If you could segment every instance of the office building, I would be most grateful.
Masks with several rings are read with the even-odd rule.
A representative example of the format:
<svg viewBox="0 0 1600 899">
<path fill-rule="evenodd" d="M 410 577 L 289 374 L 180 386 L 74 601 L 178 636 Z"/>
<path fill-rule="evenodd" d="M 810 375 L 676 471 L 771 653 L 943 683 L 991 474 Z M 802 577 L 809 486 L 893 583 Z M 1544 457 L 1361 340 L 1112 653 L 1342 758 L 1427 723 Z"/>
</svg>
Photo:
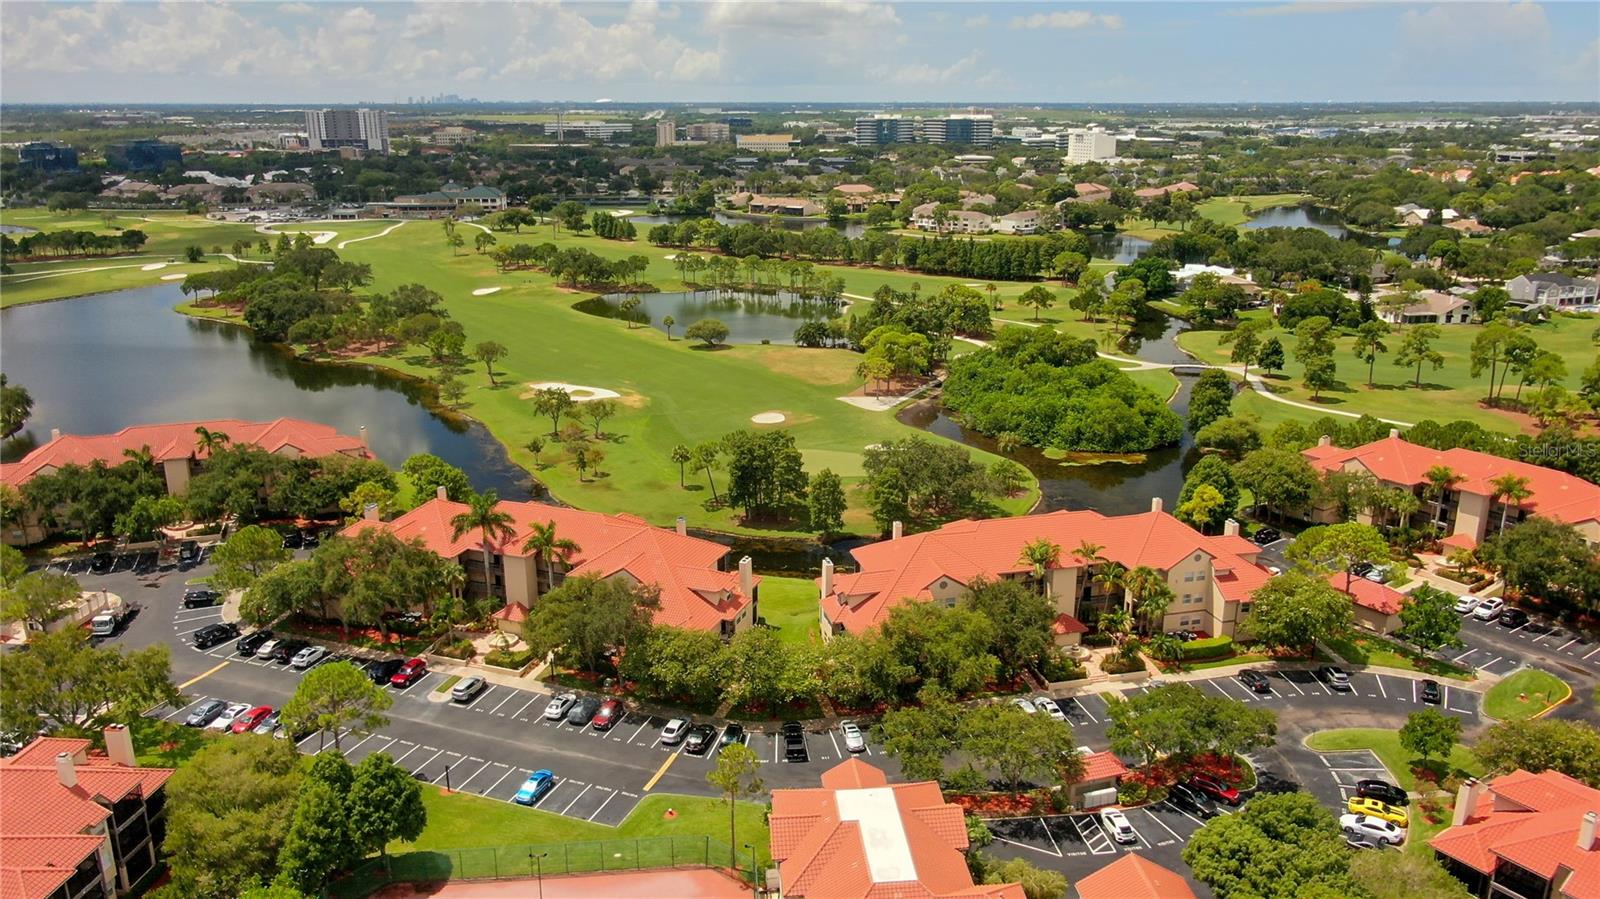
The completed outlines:
<svg viewBox="0 0 1600 899">
<path fill-rule="evenodd" d="M 350 148 L 386 154 L 389 150 L 387 111 L 364 108 L 311 110 L 306 113 L 309 149 L 314 152 Z"/>
<path fill-rule="evenodd" d="M 595 120 L 571 120 L 544 123 L 543 130 L 545 134 L 561 138 L 578 137 L 591 140 L 611 140 L 621 135 L 631 134 L 633 123 L 614 123 Z"/>
<path fill-rule="evenodd" d="M 656 146 L 673 146 L 677 141 L 676 134 L 676 122 L 669 120 L 659 120 L 656 124 Z"/>
<path fill-rule="evenodd" d="M 1116 156 L 1117 142 L 1115 137 L 1099 128 L 1078 128 L 1069 130 L 1058 136 L 1057 149 L 1066 150 L 1068 162 L 1077 164 L 1110 159 Z"/>
<path fill-rule="evenodd" d="M 69 145 L 46 142 L 28 142 L 18 151 L 21 166 L 48 173 L 77 171 L 79 166 L 77 150 Z"/>
<path fill-rule="evenodd" d="M 170 165 L 182 166 L 182 152 L 180 146 L 152 139 L 142 139 L 113 143 L 105 149 L 108 168 L 121 171 L 158 171 L 166 169 Z"/>
<path fill-rule="evenodd" d="M 710 143 L 724 143 L 731 140 L 731 128 L 724 122 L 702 122 L 686 125 L 684 129 L 686 140 Z"/>
<path fill-rule="evenodd" d="M 906 119 L 898 115 L 879 114 L 874 116 L 856 118 L 854 125 L 855 141 L 858 146 L 880 146 L 899 143 L 911 143 L 917 140 L 917 126 L 914 120 Z"/>
<path fill-rule="evenodd" d="M 798 139 L 790 134 L 750 134 L 736 136 L 736 145 L 739 149 L 757 153 L 787 153 L 798 144 Z"/>
<path fill-rule="evenodd" d="M 929 143 L 941 143 L 962 144 L 980 147 L 992 146 L 993 140 L 993 117 L 989 115 L 965 115 L 923 120 L 922 125 L 922 139 Z"/>
</svg>

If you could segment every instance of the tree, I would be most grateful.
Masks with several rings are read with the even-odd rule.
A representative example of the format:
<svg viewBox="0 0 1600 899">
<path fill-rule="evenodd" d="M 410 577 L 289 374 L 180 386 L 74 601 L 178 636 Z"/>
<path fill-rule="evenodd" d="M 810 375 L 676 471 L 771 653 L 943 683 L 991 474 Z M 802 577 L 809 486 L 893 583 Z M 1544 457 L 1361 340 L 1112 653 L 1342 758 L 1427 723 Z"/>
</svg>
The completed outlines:
<svg viewBox="0 0 1600 899">
<path fill-rule="evenodd" d="M 1390 333 L 1390 327 L 1383 321 L 1376 319 L 1362 323 L 1358 328 L 1352 349 L 1357 358 L 1369 364 L 1369 388 L 1374 386 L 1375 361 L 1378 356 L 1388 352 L 1388 348 L 1382 339 Z"/>
<path fill-rule="evenodd" d="M 393 705 L 392 696 L 382 687 L 374 684 L 366 674 L 349 661 L 316 666 L 300 679 L 292 696 L 281 709 L 281 718 L 288 732 L 306 732 L 314 730 L 333 733 L 335 750 L 339 749 L 344 732 L 367 733 L 388 725 L 388 718 L 383 713 Z"/>
<path fill-rule="evenodd" d="M 1030 569 L 1041 593 L 1048 596 L 1049 592 L 1049 571 L 1058 565 L 1061 551 L 1061 547 L 1046 538 L 1041 537 L 1025 544 L 1017 561 Z"/>
<path fill-rule="evenodd" d="M 1390 554 L 1388 543 L 1375 527 L 1357 522 L 1346 522 L 1309 530 L 1289 548 L 1287 556 L 1290 560 L 1330 573 L 1342 571 L 1345 575 L 1343 591 L 1349 593 L 1354 574 L 1352 570 L 1358 564 L 1372 564 L 1387 560 Z"/>
<path fill-rule="evenodd" d="M 910 781 L 941 780 L 944 774 L 944 760 L 955 748 L 954 737 L 964 712 L 949 693 L 939 686 L 930 684 L 919 690 L 916 705 L 891 707 L 882 717 L 879 726 L 885 752 L 899 761 L 903 776 Z"/>
<path fill-rule="evenodd" d="M 1336 347 L 1333 323 L 1325 316 L 1314 316 L 1301 321 L 1295 328 L 1296 345 L 1294 351 L 1295 360 L 1307 364 L 1311 359 L 1323 357 L 1332 358 Z"/>
<path fill-rule="evenodd" d="M 1285 361 L 1285 353 L 1281 342 L 1277 336 L 1273 336 L 1266 339 L 1262 346 L 1256 359 L 1257 365 L 1270 374 L 1284 367 Z"/>
<path fill-rule="evenodd" d="M 1528 478 L 1509 473 L 1490 479 L 1490 485 L 1493 491 L 1493 499 L 1501 505 L 1499 528 L 1501 532 L 1505 531 L 1508 510 L 1513 506 L 1520 506 L 1522 501 L 1532 496 L 1532 492 L 1529 488 L 1530 482 Z"/>
<path fill-rule="evenodd" d="M 1185 759 L 1207 752 L 1228 755 L 1245 753 L 1274 744 L 1276 733 L 1276 717 L 1270 710 L 1244 704 L 1205 692 L 1190 684 L 1180 683 L 1160 686 L 1126 700 L 1110 702 L 1107 712 L 1107 736 L 1114 751 L 1143 759 L 1146 765 L 1167 756 Z"/>
<path fill-rule="evenodd" d="M 990 581 L 981 577 L 973 580 L 960 607 L 978 613 L 990 622 L 994 636 L 990 650 L 1000 661 L 1005 672 L 1016 674 L 1026 667 L 1041 663 L 1054 648 L 1054 624 L 1058 613 L 1053 602 L 1041 591 L 1030 590 L 1019 582 L 1007 579 Z M 1046 570 L 1053 565 L 1060 548 L 1050 545 L 1050 553 L 1039 552 Z M 1029 546 L 1048 542 L 1040 540 Z"/>
<path fill-rule="evenodd" d="M 1203 532 L 1213 529 L 1218 518 L 1225 518 L 1228 513 L 1226 499 L 1216 488 L 1208 484 L 1200 484 L 1190 495 L 1189 499 L 1179 503 L 1174 516 Z"/>
<path fill-rule="evenodd" d="M 685 466 L 693 460 L 693 455 L 689 447 L 683 444 L 676 444 L 672 450 L 670 457 L 672 462 L 678 464 L 680 471 L 680 488 L 685 487 Z"/>
<path fill-rule="evenodd" d="M 916 671 L 902 661 L 889 641 L 874 633 L 857 635 L 846 632 L 836 635 L 824 644 L 821 670 L 825 692 L 836 704 L 851 708 L 870 708 L 891 703 L 898 697 L 901 686 L 916 676 Z"/>
<path fill-rule="evenodd" d="M 1354 895 L 1348 872 L 1349 853 L 1335 817 L 1310 793 L 1298 792 L 1256 796 L 1239 813 L 1212 819 L 1192 836 L 1181 854 L 1197 879 L 1211 887 L 1217 899 L 1271 896 L 1335 896 Z"/>
<path fill-rule="evenodd" d="M 645 635 L 660 605 L 659 590 L 651 584 L 633 584 L 588 575 L 569 578 L 545 595 L 523 623 L 523 638 L 538 656 L 554 653 L 558 664 L 584 671 L 597 671 L 608 650 L 622 649 Z"/>
<path fill-rule="evenodd" d="M 1350 860 L 1350 876 L 1363 895 L 1378 899 L 1473 899 L 1466 887 L 1434 859 L 1416 852 L 1356 852 Z"/>
<path fill-rule="evenodd" d="M 811 478 L 807 492 L 807 497 L 810 527 L 825 540 L 829 535 L 842 532 L 844 528 L 843 516 L 848 506 L 841 478 L 826 467 Z"/>
<path fill-rule="evenodd" d="M 1080 281 L 1075 293 L 1068 301 L 1069 308 L 1082 313 L 1084 322 L 1096 315 L 1104 308 L 1105 300 L 1104 288 L 1100 282 L 1094 279 L 1084 282 Z M 990 285 L 991 293 L 994 285 Z M 1000 308 L 997 302 L 996 309 Z"/>
<path fill-rule="evenodd" d="M 292 821 L 302 776 L 301 758 L 292 741 L 246 737 L 208 742 L 172 775 L 167 784 L 167 834 L 163 848 L 175 880 L 189 887 L 181 895 L 228 899 L 275 873 L 280 852 Z"/>
<path fill-rule="evenodd" d="M 765 791 L 765 783 L 759 775 L 760 760 L 748 746 L 736 743 L 725 747 L 719 751 L 715 766 L 706 776 L 707 782 L 720 791 L 728 802 L 730 833 L 730 868 L 738 869 L 737 853 L 739 844 L 736 831 L 736 815 L 738 801 L 744 797 L 757 797 Z"/>
<path fill-rule="evenodd" d="M 1462 729 L 1461 719 L 1441 713 L 1435 709 L 1427 708 L 1410 714 L 1398 734 L 1401 747 L 1420 756 L 1425 762 L 1433 757 L 1447 758 L 1460 737 Z"/>
<path fill-rule="evenodd" d="M 551 436 L 560 434 L 560 419 L 571 410 L 576 404 L 569 392 L 559 387 L 548 387 L 537 390 L 533 398 L 532 407 L 534 414 L 549 417 L 552 423 Z"/>
<path fill-rule="evenodd" d="M 515 519 L 511 514 L 500 510 L 497 494 L 492 490 L 477 494 L 472 494 L 466 498 L 467 509 L 451 518 L 452 539 L 458 539 L 472 531 L 478 531 L 484 571 L 484 588 L 487 596 L 493 596 L 494 581 L 492 567 L 495 544 L 503 544 L 515 535 Z"/>
<path fill-rule="evenodd" d="M 494 362 L 505 357 L 508 351 L 502 344 L 492 341 L 485 341 L 474 345 L 474 357 L 485 364 L 487 374 L 492 386 L 496 385 L 495 373 L 493 367 Z"/>
<path fill-rule="evenodd" d="M 413 843 L 420 837 L 427 824 L 427 812 L 422 799 L 420 785 L 408 771 L 396 764 L 386 751 L 367 755 L 356 767 L 346 802 L 351 832 L 358 850 L 362 855 L 378 851 L 388 867 L 387 846 L 396 840 Z"/>
<path fill-rule="evenodd" d="M 1585 722 L 1548 718 L 1497 722 L 1485 731 L 1472 750 L 1492 774 L 1506 774 L 1520 769 L 1533 773 L 1554 769 L 1594 788 L 1600 788 L 1600 732 Z"/>
<path fill-rule="evenodd" d="M 970 709 L 960 718 L 957 741 L 962 751 L 971 757 L 976 764 L 992 772 L 1015 795 L 1026 778 L 1054 778 L 1064 785 L 1080 779 L 1083 773 L 1082 757 L 1075 751 L 1076 742 L 1071 728 L 1046 716 L 1027 714 L 1009 702 L 983 705 Z"/>
<path fill-rule="evenodd" d="M 739 632 L 730 640 L 720 659 L 723 684 L 722 699 L 737 708 L 756 706 L 773 709 L 812 695 L 820 686 L 811 650 L 808 646 L 787 644 L 773 628 L 751 628 Z"/>
<path fill-rule="evenodd" d="M 418 498 L 431 499 L 440 487 L 444 487 L 448 498 L 458 502 L 463 501 L 472 494 L 470 483 L 464 471 L 431 454 L 424 453 L 410 456 L 401 466 L 401 472 L 410 482 Z"/>
<path fill-rule="evenodd" d="M 1353 621 L 1352 603 L 1347 595 L 1336 590 L 1322 579 L 1291 571 L 1274 577 L 1253 594 L 1252 607 L 1243 624 L 1243 629 L 1268 648 L 1301 649 L 1311 646 L 1317 638 L 1336 638 L 1348 631 Z"/>
<path fill-rule="evenodd" d="M 581 547 L 573 540 L 561 537 L 557 534 L 554 520 L 542 523 L 530 522 L 530 533 L 522 545 L 522 552 L 532 555 L 535 561 L 534 582 L 536 599 L 541 590 L 539 577 L 541 568 L 547 576 L 547 581 L 553 585 L 555 580 L 552 559 L 559 558 L 565 563 L 569 563 L 572 556 L 581 551 Z"/>
<path fill-rule="evenodd" d="M 1332 356 L 1319 356 L 1308 358 L 1304 364 L 1303 379 L 1303 386 L 1313 391 L 1313 399 L 1317 399 L 1322 391 L 1331 389 L 1337 386 L 1336 364 Z"/>
<path fill-rule="evenodd" d="M 694 705 L 716 703 L 719 684 L 718 657 L 723 648 L 719 635 L 707 630 L 653 625 L 642 638 L 635 641 L 622 661 L 621 677 L 637 683 L 644 694 L 666 700 Z"/>
<path fill-rule="evenodd" d="M 457 255 L 460 248 L 465 245 L 465 238 L 460 234 L 453 231 L 446 238 L 448 244 L 452 249 L 452 255 Z"/>
<path fill-rule="evenodd" d="M 662 323 L 670 343 L 673 339 L 672 334 L 672 329 L 676 323 L 675 317 L 669 314 L 663 317 Z"/>
<path fill-rule="evenodd" d="M 1253 415 L 1243 415 L 1222 417 L 1208 423 L 1195 434 L 1196 445 L 1207 450 L 1214 450 L 1236 460 L 1262 447 L 1262 439 L 1260 429 Z"/>
<path fill-rule="evenodd" d="M 1208 368 L 1196 381 L 1191 391 L 1188 412 L 1188 427 L 1191 432 L 1198 432 L 1207 425 L 1229 415 L 1234 392 L 1232 381 L 1225 372 Z"/>
<path fill-rule="evenodd" d="M 358 857 L 346 814 L 344 798 L 335 788 L 326 783 L 308 778 L 300 791 L 278 859 L 282 877 L 299 889 L 311 893 L 319 893 L 331 874 L 344 867 Z"/>
<path fill-rule="evenodd" d="M 1266 319 L 1250 319 L 1242 322 L 1231 331 L 1224 332 L 1219 342 L 1226 345 L 1231 343 L 1230 361 L 1242 365 L 1244 379 L 1249 380 L 1249 366 L 1260 359 L 1263 347 L 1261 334 L 1272 327 L 1272 323 Z"/>
<path fill-rule="evenodd" d="M 0 622 L 22 621 L 27 629 L 41 633 L 50 625 L 65 618 L 76 610 L 83 592 L 77 580 L 70 576 L 47 571 L 37 571 L 6 582 L 0 589 Z"/>
<path fill-rule="evenodd" d="M 275 530 L 259 525 L 249 525 L 235 532 L 213 551 L 212 557 L 218 568 L 212 579 L 212 584 L 222 590 L 243 589 L 276 566 L 292 558 L 292 552 L 283 546 L 283 539 Z"/>
<path fill-rule="evenodd" d="M 1040 312 L 1053 306 L 1055 301 L 1055 296 L 1050 290 L 1042 285 L 1034 285 L 1022 294 L 1017 301 L 1019 305 L 1034 308 L 1033 320 L 1037 322 L 1040 318 Z"/>
<path fill-rule="evenodd" d="M 1431 652 L 1447 647 L 1463 645 L 1458 636 L 1463 618 L 1453 610 L 1455 597 L 1430 585 L 1424 585 L 1412 591 L 1400 610 L 1401 634 L 1406 640 L 1421 649 Z"/>
<path fill-rule="evenodd" d="M 1404 330 L 1400 345 L 1394 358 L 1394 363 L 1399 366 L 1408 366 L 1415 365 L 1414 387 L 1420 388 L 1420 380 L 1423 364 L 1428 362 L 1435 371 L 1441 369 L 1444 364 L 1443 354 L 1432 348 L 1433 343 L 1442 336 L 1439 326 L 1432 324 L 1420 324 Z"/>
<path fill-rule="evenodd" d="M 720 504 L 721 500 L 718 495 L 713 474 L 713 470 L 719 463 L 721 448 L 716 442 L 708 441 L 695 446 L 691 452 L 691 468 L 704 471 L 713 494 L 714 501 Z"/>
<path fill-rule="evenodd" d="M 714 348 L 726 340 L 730 332 L 727 325 L 716 319 L 702 319 L 688 326 L 683 334 L 687 340 L 700 340 L 706 348 Z"/>
<path fill-rule="evenodd" d="M 487 232 L 479 232 L 474 238 L 474 247 L 476 252 L 481 254 L 487 249 L 496 245 L 498 242 L 497 238 L 491 233 Z"/>
<path fill-rule="evenodd" d="M 21 431 L 32 412 L 34 402 L 28 391 L 23 387 L 8 384 L 5 376 L 0 373 L 0 439 L 8 439 Z"/>
<path fill-rule="evenodd" d="M 194 430 L 196 435 L 195 448 L 198 453 L 210 456 L 219 452 L 230 443 L 229 435 L 221 431 L 214 431 L 202 425 L 197 425 Z"/>
<path fill-rule="evenodd" d="M 1209 455 L 1203 457 L 1188 471 L 1178 498 L 1179 509 L 1191 501 L 1202 486 L 1209 486 L 1222 496 L 1221 506 L 1212 509 L 1210 515 L 1203 524 L 1193 519 L 1185 519 L 1202 531 L 1218 531 L 1238 507 L 1241 496 L 1230 465 L 1219 456 Z"/>
<path fill-rule="evenodd" d="M 600 427 L 604 421 L 616 414 L 618 407 L 616 403 L 609 399 L 595 399 L 582 404 L 580 407 L 583 417 L 592 423 L 594 436 L 597 440 L 604 438 Z"/>
<path fill-rule="evenodd" d="M 1545 516 L 1534 516 L 1517 526 L 1491 537 L 1480 549 L 1480 556 L 1487 565 L 1502 575 L 1508 585 L 1524 593 L 1544 598 L 1557 607 L 1575 611 L 1595 608 L 1600 602 L 1600 565 L 1582 534 L 1572 525 L 1559 522 Z"/>
<path fill-rule="evenodd" d="M 94 647 L 82 629 L 70 628 L 31 636 L 27 651 L 0 653 L 0 726 L 17 733 L 36 733 L 45 729 L 67 735 L 99 735 L 108 724 L 134 722 L 146 710 L 164 703 L 177 703 L 180 695 L 170 681 L 170 654 L 163 644 L 127 653 L 117 646 Z"/>
<path fill-rule="evenodd" d="M 1066 899 L 1069 884 L 1066 876 L 1056 871 L 1038 867 L 1024 859 L 1009 859 L 987 870 L 983 882 L 989 884 L 1020 883 L 1025 899 Z"/>
<path fill-rule="evenodd" d="M 992 651 L 997 641 L 997 629 L 987 616 L 971 608 L 961 606 L 951 609 L 935 603 L 916 602 L 894 606 L 880 629 L 902 662 L 914 670 L 923 682 L 937 682 L 960 694 L 975 691 L 994 681 L 1002 664 Z"/>
<path fill-rule="evenodd" d="M 1257 506 L 1275 509 L 1281 514 L 1287 514 L 1305 508 L 1311 501 L 1318 484 L 1318 478 L 1308 462 L 1298 451 L 1274 448 L 1263 448 L 1250 453 L 1236 465 L 1233 474 L 1238 482 L 1250 485 Z"/>
<path fill-rule="evenodd" d="M 806 482 L 803 459 L 792 433 L 786 430 L 741 430 L 726 435 L 722 442 L 728 473 L 728 503 L 744 507 L 746 520 L 783 513 L 803 501 Z"/>
</svg>

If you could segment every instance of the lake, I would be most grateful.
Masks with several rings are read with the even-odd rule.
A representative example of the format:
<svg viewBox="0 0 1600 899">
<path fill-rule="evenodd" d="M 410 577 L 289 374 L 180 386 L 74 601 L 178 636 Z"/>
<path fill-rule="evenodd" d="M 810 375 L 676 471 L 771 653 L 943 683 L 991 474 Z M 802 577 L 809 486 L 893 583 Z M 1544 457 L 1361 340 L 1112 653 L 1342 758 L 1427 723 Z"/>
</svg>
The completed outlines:
<svg viewBox="0 0 1600 899">
<path fill-rule="evenodd" d="M 1303 205 L 1273 207 L 1261 211 L 1247 220 L 1244 227 L 1251 230 L 1276 227 L 1291 228 L 1314 228 L 1337 238 L 1344 238 L 1349 234 L 1337 212 L 1320 206 Z"/>
<path fill-rule="evenodd" d="M 782 229 L 798 231 L 827 227 L 834 228 L 850 238 L 859 238 L 867 232 L 867 226 L 859 221 L 848 221 L 841 225 L 835 226 L 822 219 L 805 219 L 781 216 L 756 216 L 716 211 L 710 217 L 725 225 L 754 224 L 771 224 Z M 693 216 L 649 214 L 641 214 L 627 217 L 643 234 L 649 227 L 660 224 L 673 224 L 699 217 Z"/>
<path fill-rule="evenodd" d="M 371 450 L 394 468 L 414 453 L 432 453 L 465 470 L 477 489 L 494 489 L 507 498 L 531 497 L 531 477 L 510 461 L 501 447 L 479 423 L 436 415 L 425 404 L 428 390 L 409 380 L 362 366 L 315 363 L 297 359 L 284 348 L 258 342 L 242 327 L 190 318 L 171 310 L 185 299 L 175 283 L 15 307 L 0 312 L 0 353 L 9 382 L 27 387 L 36 404 L 25 431 L 6 445 L 6 459 L 15 458 L 48 438 L 52 428 L 79 434 L 109 433 L 130 425 L 228 417 L 254 420 L 293 417 L 325 423 L 353 436 L 365 424 Z"/>
<path fill-rule="evenodd" d="M 575 304 L 574 308 L 589 314 L 610 318 L 622 318 L 620 304 L 629 297 L 637 297 L 641 304 L 632 314 L 636 321 L 648 319 L 650 326 L 665 332 L 664 318 L 670 314 L 674 319 L 673 333 L 681 338 L 687 326 L 703 319 L 717 319 L 727 325 L 730 333 L 726 342 L 734 344 L 756 344 L 766 341 L 775 344 L 794 344 L 794 331 L 804 321 L 826 321 L 840 314 L 840 308 L 822 300 L 806 300 L 790 293 L 764 294 L 708 290 L 704 291 L 606 295 Z"/>
</svg>

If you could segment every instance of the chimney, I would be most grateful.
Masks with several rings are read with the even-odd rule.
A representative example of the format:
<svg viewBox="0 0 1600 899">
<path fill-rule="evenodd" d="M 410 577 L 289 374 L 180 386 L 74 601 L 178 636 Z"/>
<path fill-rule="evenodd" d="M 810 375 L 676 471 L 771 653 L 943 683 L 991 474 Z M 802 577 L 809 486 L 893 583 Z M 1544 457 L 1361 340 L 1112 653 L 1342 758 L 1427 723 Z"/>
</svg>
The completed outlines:
<svg viewBox="0 0 1600 899">
<path fill-rule="evenodd" d="M 1231 518 L 1225 521 L 1224 528 L 1224 536 L 1240 536 L 1240 523 L 1236 520 Z"/>
<path fill-rule="evenodd" d="M 440 500 L 448 500 L 448 493 L 446 488 L 443 484 L 436 487 L 436 498 Z"/>
<path fill-rule="evenodd" d="M 137 767 L 131 733 L 128 728 L 120 723 L 106 726 L 103 730 L 108 757 L 113 763 L 128 767 Z"/>
<path fill-rule="evenodd" d="M 1589 811 L 1584 816 L 1580 825 L 1577 841 L 1577 848 L 1586 852 L 1596 849 L 1596 840 L 1597 824 L 1600 824 L 1600 815 L 1593 811 Z"/>
<path fill-rule="evenodd" d="M 742 597 L 749 598 L 753 595 L 754 588 L 753 577 L 753 564 L 750 556 L 743 556 L 739 562 L 739 586 Z"/>
<path fill-rule="evenodd" d="M 1150 507 L 1152 512 L 1159 512 L 1163 511 L 1163 499 L 1158 496 L 1151 498 L 1151 502 Z"/>
<path fill-rule="evenodd" d="M 60 439 L 61 435 L 59 428 L 52 428 L 50 432 L 51 442 L 55 441 Z"/>
<path fill-rule="evenodd" d="M 1320 447 L 1327 447 L 1331 446 L 1331 436 L 1325 434 L 1320 436 L 1317 445 Z"/>
<path fill-rule="evenodd" d="M 1486 787 L 1481 781 L 1475 778 L 1469 778 L 1459 787 L 1452 819 L 1452 826 L 1460 826 L 1466 822 L 1473 812 Z"/>
<path fill-rule="evenodd" d="M 368 447 L 368 429 L 366 425 L 361 425 L 359 428 L 359 438 L 363 447 Z"/>
<path fill-rule="evenodd" d="M 687 532 L 686 517 L 681 515 L 676 517 L 676 532 L 680 535 L 686 536 Z"/>
<path fill-rule="evenodd" d="M 1389 432 L 1389 437 L 1392 439 L 1398 439 L 1401 433 L 1398 428 L 1391 428 Z"/>
<path fill-rule="evenodd" d="M 379 508 L 378 504 L 369 502 L 363 507 L 362 516 L 364 520 L 373 521 L 379 520 Z"/>
<path fill-rule="evenodd" d="M 74 763 L 70 753 L 61 752 L 56 755 L 56 764 L 58 779 L 62 786 L 71 789 L 77 787 L 77 778 Z"/>
<path fill-rule="evenodd" d="M 835 566 L 831 558 L 825 558 L 822 563 L 821 570 L 821 582 L 820 591 L 823 599 L 833 594 L 833 579 Z"/>
<path fill-rule="evenodd" d="M 891 539 L 899 539 L 903 536 L 904 530 L 903 523 L 897 520 L 892 522 Z"/>
</svg>

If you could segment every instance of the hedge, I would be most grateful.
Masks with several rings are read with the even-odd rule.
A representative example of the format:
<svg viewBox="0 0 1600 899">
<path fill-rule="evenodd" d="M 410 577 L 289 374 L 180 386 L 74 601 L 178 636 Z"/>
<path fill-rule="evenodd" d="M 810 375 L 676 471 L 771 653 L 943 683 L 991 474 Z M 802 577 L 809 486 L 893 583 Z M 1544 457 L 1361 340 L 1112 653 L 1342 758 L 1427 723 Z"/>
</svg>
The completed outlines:
<svg viewBox="0 0 1600 899">
<path fill-rule="evenodd" d="M 1234 652 L 1233 638 L 1226 636 L 1217 636 L 1189 641 L 1182 644 L 1182 659 L 1188 660 L 1210 659 L 1224 657 Z"/>
</svg>

